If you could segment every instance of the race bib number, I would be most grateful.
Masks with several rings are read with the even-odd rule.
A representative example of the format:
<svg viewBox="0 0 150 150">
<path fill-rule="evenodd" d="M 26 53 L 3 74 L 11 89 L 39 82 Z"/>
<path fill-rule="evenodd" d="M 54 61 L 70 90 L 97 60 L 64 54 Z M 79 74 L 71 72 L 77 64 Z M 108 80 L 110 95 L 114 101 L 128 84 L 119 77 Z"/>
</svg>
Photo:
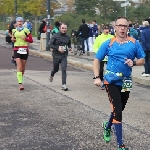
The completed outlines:
<svg viewBox="0 0 150 150">
<path fill-rule="evenodd" d="M 17 52 L 17 53 L 22 54 L 27 54 L 27 48 L 19 48 Z"/>
<path fill-rule="evenodd" d="M 130 79 L 126 79 L 128 80 L 124 80 L 123 83 L 121 92 L 131 91 L 132 89 L 132 80 Z"/>
</svg>

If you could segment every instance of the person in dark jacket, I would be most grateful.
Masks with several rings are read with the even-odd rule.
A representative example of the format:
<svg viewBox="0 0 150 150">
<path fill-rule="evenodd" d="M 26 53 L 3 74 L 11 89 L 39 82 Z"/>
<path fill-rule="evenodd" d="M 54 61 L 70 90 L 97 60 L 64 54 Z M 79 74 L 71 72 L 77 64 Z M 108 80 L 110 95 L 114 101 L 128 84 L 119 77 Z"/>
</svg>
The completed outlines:
<svg viewBox="0 0 150 150">
<path fill-rule="evenodd" d="M 53 58 L 53 70 L 51 72 L 50 79 L 49 79 L 51 83 L 53 81 L 54 75 L 57 71 L 58 73 L 59 68 L 59 64 L 61 64 L 62 76 L 62 90 L 66 91 L 69 89 L 66 86 L 66 76 L 67 62 L 68 50 L 71 51 L 72 51 L 71 44 L 71 40 L 70 36 L 66 33 L 67 29 L 67 25 L 65 24 L 61 24 L 59 28 L 59 32 L 58 33 L 53 35 L 49 42 L 50 48 L 54 49 L 53 50 L 52 54 Z"/>
<path fill-rule="evenodd" d="M 148 21 L 144 21 L 143 24 L 144 28 L 141 33 L 141 40 L 142 46 L 146 56 L 145 59 L 145 63 L 144 65 L 145 71 L 146 72 L 141 75 L 144 77 L 149 77 L 150 75 L 150 29 L 149 22 Z"/>
<path fill-rule="evenodd" d="M 82 25 L 80 25 L 80 26 L 77 33 L 82 35 L 79 36 L 81 36 L 82 46 L 82 50 L 84 54 L 85 52 L 85 48 L 84 41 L 86 41 L 87 49 L 87 54 L 89 57 L 89 46 L 88 42 L 89 34 L 89 30 L 90 30 L 87 24 L 85 24 L 85 20 L 83 18 L 82 21 Z"/>
<path fill-rule="evenodd" d="M 45 33 L 44 29 L 46 25 L 46 18 L 44 19 L 43 20 L 39 28 L 39 32 L 41 33 Z"/>
<path fill-rule="evenodd" d="M 46 18 L 44 19 L 43 20 L 38 30 L 38 35 L 37 39 L 40 40 L 41 36 L 41 33 L 45 33 L 45 29 L 44 31 L 46 24 Z"/>
<path fill-rule="evenodd" d="M 9 31 L 9 35 L 12 39 L 12 30 L 16 28 L 16 21 L 12 21 L 10 25 L 8 31 Z M 17 66 L 16 61 L 14 57 L 14 50 L 12 50 L 12 52 L 11 63 L 13 63 L 16 67 L 16 64 Z M 14 48 L 14 42 L 12 41 L 11 40 L 12 48 Z"/>
</svg>

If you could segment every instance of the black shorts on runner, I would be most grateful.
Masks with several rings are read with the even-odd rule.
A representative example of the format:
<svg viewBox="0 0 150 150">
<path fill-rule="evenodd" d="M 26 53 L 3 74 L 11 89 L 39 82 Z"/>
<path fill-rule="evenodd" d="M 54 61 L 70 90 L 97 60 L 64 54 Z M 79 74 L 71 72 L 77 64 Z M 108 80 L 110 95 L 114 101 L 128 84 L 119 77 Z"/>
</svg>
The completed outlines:
<svg viewBox="0 0 150 150">
<path fill-rule="evenodd" d="M 17 53 L 17 50 L 14 50 L 14 58 L 19 58 L 23 60 L 27 60 L 28 58 L 29 52 L 27 50 L 27 54 L 21 54 Z"/>
</svg>

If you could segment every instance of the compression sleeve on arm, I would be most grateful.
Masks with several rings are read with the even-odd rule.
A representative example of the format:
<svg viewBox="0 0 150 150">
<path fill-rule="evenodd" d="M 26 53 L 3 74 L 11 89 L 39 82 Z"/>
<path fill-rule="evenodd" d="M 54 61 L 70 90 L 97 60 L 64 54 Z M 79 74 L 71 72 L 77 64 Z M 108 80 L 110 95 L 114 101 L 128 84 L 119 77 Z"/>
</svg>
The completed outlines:
<svg viewBox="0 0 150 150">
<path fill-rule="evenodd" d="M 34 42 L 33 41 L 33 39 L 31 33 L 29 33 L 25 39 L 25 41 L 29 42 L 30 43 Z"/>
</svg>

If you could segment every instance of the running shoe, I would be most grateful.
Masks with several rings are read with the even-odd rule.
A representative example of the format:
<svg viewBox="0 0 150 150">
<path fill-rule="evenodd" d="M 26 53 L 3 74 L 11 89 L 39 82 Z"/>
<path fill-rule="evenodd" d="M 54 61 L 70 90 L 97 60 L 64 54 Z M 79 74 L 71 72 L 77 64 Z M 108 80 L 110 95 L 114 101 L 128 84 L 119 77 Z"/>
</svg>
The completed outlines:
<svg viewBox="0 0 150 150">
<path fill-rule="evenodd" d="M 105 121 L 104 121 L 102 125 L 103 129 L 104 129 L 103 136 L 104 141 L 107 143 L 111 141 L 111 129 L 106 129 L 107 123 L 109 122 Z"/>
<path fill-rule="evenodd" d="M 120 146 L 119 146 L 118 150 L 129 150 L 127 147 L 126 149 L 124 144 Z"/>
<path fill-rule="evenodd" d="M 84 55 L 82 54 L 86 52 L 83 52 L 81 48 L 79 50 L 79 56 Z"/>
<path fill-rule="evenodd" d="M 53 81 L 53 77 L 51 76 L 50 75 L 49 81 L 52 82 Z"/>
<path fill-rule="evenodd" d="M 88 50 L 87 55 L 88 56 L 90 56 L 90 52 Z"/>
<path fill-rule="evenodd" d="M 68 91 L 68 87 L 67 89 L 66 84 L 63 84 L 62 86 L 62 90 L 67 91 Z"/>
<path fill-rule="evenodd" d="M 17 65 L 17 64 L 15 60 L 13 59 L 15 58 L 11 58 L 11 63 L 15 65 L 16 67 Z"/>
<path fill-rule="evenodd" d="M 16 60 L 15 62 L 14 60 L 14 65 L 17 66 Z"/>
<path fill-rule="evenodd" d="M 14 60 L 11 56 L 11 63 L 13 63 L 14 65 Z"/>
<path fill-rule="evenodd" d="M 24 88 L 22 84 L 19 84 L 19 90 L 24 90 Z"/>
<path fill-rule="evenodd" d="M 150 74 L 146 74 L 144 73 L 140 76 L 145 77 L 149 77 L 150 75 Z"/>
<path fill-rule="evenodd" d="M 74 51 L 74 55 L 78 54 L 77 53 L 77 51 Z"/>
</svg>

